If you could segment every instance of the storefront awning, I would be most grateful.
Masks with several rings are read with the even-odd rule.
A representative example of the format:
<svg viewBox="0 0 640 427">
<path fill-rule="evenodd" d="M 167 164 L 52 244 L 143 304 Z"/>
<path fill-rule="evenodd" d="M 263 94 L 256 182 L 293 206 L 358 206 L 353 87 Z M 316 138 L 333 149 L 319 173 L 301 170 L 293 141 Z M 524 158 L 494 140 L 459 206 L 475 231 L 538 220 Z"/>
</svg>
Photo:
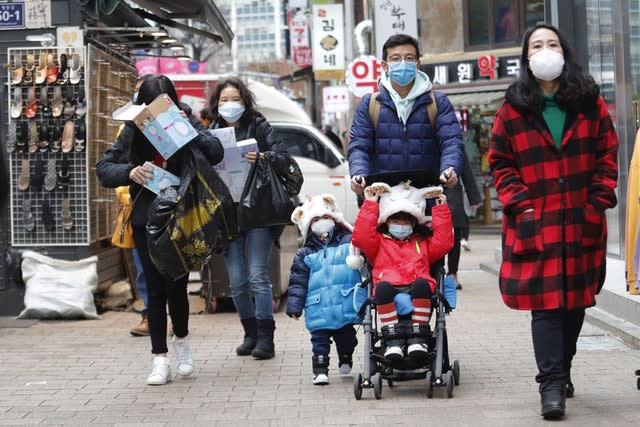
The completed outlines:
<svg viewBox="0 0 640 427">
<path fill-rule="evenodd" d="M 132 0 L 131 4 L 139 5 L 139 8 L 133 8 L 121 0 L 76 0 L 85 14 L 95 21 L 96 25 L 111 27 L 132 27 L 149 26 L 147 20 L 153 21 L 162 26 L 174 28 L 211 39 L 230 47 L 234 35 L 221 13 L 216 6 L 213 0 Z M 153 38 L 131 36 L 120 31 L 113 31 L 112 35 L 102 33 L 102 38 L 109 36 L 116 42 L 135 44 L 137 48 L 153 47 Z M 196 27 L 179 21 L 188 19 L 197 22 Z"/>
<path fill-rule="evenodd" d="M 225 45 L 230 48 L 234 35 L 230 27 L 227 23 L 222 14 L 216 6 L 213 0 L 132 0 L 146 10 L 137 9 L 133 9 L 139 14 L 145 18 L 152 20 L 164 25 L 210 38 Z M 205 25 L 209 30 L 205 30 L 187 25 L 177 21 L 190 19 Z"/>
<path fill-rule="evenodd" d="M 449 94 L 448 97 L 455 107 L 459 108 L 464 107 L 472 107 L 476 106 L 480 107 L 493 105 L 502 102 L 504 95 L 504 91 L 490 91 L 488 92 L 473 92 L 465 93 Z"/>
</svg>

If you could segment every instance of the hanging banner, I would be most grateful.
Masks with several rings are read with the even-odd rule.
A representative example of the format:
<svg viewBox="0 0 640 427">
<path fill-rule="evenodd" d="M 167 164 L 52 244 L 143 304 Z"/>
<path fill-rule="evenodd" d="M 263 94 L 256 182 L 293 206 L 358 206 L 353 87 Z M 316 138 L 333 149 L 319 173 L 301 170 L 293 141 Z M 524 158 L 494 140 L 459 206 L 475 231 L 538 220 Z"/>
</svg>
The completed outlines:
<svg viewBox="0 0 640 427">
<path fill-rule="evenodd" d="M 304 1 L 304 6 L 289 9 L 288 16 L 290 35 L 291 57 L 295 64 L 301 67 L 307 67 L 312 65 L 312 54 L 309 40 L 310 36 L 309 27 L 309 15 L 307 9 L 306 1 Z"/>
<path fill-rule="evenodd" d="M 322 80 L 343 79 L 345 66 L 345 49 L 343 4 L 325 4 L 323 5 L 313 5 L 312 14 L 312 39 L 313 69 L 316 80 Z"/>
<path fill-rule="evenodd" d="M 418 28 L 416 0 L 375 0 L 374 14 L 375 52 L 376 56 L 382 57 L 382 48 L 387 39 L 394 34 L 406 34 L 418 39 Z"/>
<path fill-rule="evenodd" d="M 25 0 L 23 1 L 12 1 L 0 3 L 0 30 L 30 29 L 47 28 L 51 28 L 51 1 L 39 0 Z"/>
<path fill-rule="evenodd" d="M 349 91 L 347 86 L 342 85 L 340 86 L 327 86 L 322 89 L 323 97 L 323 110 L 325 113 L 348 112 L 350 107 L 349 100 Z"/>
</svg>

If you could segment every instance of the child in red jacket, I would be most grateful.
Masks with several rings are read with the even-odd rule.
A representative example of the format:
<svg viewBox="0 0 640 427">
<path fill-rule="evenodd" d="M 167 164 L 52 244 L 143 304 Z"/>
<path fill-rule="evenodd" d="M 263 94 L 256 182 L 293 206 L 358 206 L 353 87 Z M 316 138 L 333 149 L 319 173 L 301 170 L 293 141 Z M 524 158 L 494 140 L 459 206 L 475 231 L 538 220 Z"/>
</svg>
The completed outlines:
<svg viewBox="0 0 640 427">
<path fill-rule="evenodd" d="M 431 315 L 431 298 L 435 290 L 436 281 L 430 274 L 430 266 L 442 259 L 453 248 L 453 236 L 451 214 L 441 187 L 431 187 L 416 189 L 407 182 L 391 187 L 383 183 L 375 183 L 364 189 L 365 199 L 355 223 L 352 239 L 352 243 L 364 253 L 372 267 L 372 277 L 378 314 L 382 326 L 381 333 L 387 345 L 384 355 L 388 360 L 398 360 L 406 355 L 417 361 L 424 360 L 428 353 L 429 322 Z M 432 209 L 431 229 L 426 226 L 428 219 L 425 213 L 426 198 L 435 198 L 436 204 Z"/>
</svg>

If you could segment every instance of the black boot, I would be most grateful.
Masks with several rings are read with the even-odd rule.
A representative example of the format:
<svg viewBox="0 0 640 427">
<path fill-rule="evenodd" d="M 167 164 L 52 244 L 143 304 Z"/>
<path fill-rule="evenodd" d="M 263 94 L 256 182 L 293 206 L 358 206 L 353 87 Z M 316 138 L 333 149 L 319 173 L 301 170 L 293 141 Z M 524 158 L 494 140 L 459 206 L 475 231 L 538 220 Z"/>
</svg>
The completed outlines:
<svg viewBox="0 0 640 427">
<path fill-rule="evenodd" d="M 428 360 L 428 355 L 429 351 L 428 346 L 428 340 L 430 332 L 430 328 L 428 324 L 421 324 L 415 323 L 410 326 L 407 342 L 408 346 L 407 351 L 409 357 L 417 362 L 422 362 L 426 363 Z"/>
<path fill-rule="evenodd" d="M 274 344 L 273 339 L 274 337 L 275 323 L 273 319 L 257 319 L 257 342 L 255 347 L 252 352 L 252 356 L 258 359 L 269 359 L 274 357 Z"/>
<path fill-rule="evenodd" d="M 565 414 L 565 388 L 554 387 L 541 392 L 541 415 L 546 419 L 562 418 Z"/>
<path fill-rule="evenodd" d="M 312 357 L 312 366 L 314 378 L 313 379 L 313 385 L 329 385 L 328 370 L 330 359 L 329 355 L 314 354 Z"/>
<path fill-rule="evenodd" d="M 348 374 L 350 373 L 353 366 L 353 361 L 352 354 L 339 354 L 339 365 L 338 363 L 339 370 L 341 374 Z"/>
<path fill-rule="evenodd" d="M 255 348 L 257 340 L 257 335 L 256 318 L 252 316 L 251 318 L 241 319 L 241 322 L 245 333 L 243 343 L 235 349 L 238 356 L 244 356 L 251 355 L 254 348 Z"/>
<path fill-rule="evenodd" d="M 393 324 L 382 326 L 381 331 L 382 336 L 386 345 L 384 357 L 389 360 L 399 360 L 404 357 L 404 353 L 406 341 L 405 325 L 400 323 Z"/>
</svg>

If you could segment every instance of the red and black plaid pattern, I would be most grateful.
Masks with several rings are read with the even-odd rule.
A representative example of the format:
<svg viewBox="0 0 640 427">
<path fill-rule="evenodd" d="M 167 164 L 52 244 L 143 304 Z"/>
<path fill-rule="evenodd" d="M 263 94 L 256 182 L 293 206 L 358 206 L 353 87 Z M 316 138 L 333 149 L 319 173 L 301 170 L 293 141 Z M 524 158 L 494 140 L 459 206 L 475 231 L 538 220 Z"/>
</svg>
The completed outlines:
<svg viewBox="0 0 640 427">
<path fill-rule="evenodd" d="M 522 114 L 506 102 L 496 113 L 488 156 L 499 199 L 503 205 L 503 222 L 502 263 L 500 273 L 500 288 L 505 305 L 515 309 L 538 310 L 562 307 L 569 309 L 588 307 L 595 304 L 595 295 L 603 284 L 605 274 L 607 226 L 603 210 L 616 206 L 617 158 L 618 141 L 604 101 L 599 97 L 595 113 L 568 115 L 560 150 L 556 146 L 541 114 Z"/>
</svg>

